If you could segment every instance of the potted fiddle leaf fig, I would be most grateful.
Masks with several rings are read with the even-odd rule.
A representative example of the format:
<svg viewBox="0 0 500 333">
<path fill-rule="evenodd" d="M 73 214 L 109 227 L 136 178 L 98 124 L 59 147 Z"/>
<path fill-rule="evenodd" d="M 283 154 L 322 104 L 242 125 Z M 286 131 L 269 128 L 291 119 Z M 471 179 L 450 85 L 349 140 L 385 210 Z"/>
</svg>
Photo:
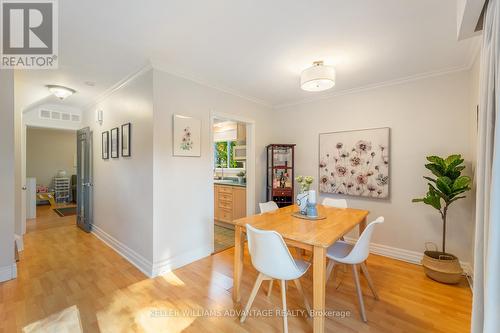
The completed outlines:
<svg viewBox="0 0 500 333">
<path fill-rule="evenodd" d="M 422 262 L 425 272 L 430 278 L 443 283 L 458 283 L 463 272 L 458 259 L 455 255 L 446 252 L 446 234 L 448 210 L 451 204 L 458 200 L 465 198 L 464 193 L 470 190 L 471 178 L 461 174 L 465 168 L 464 161 L 459 153 L 443 158 L 436 156 L 428 156 L 426 161 L 430 162 L 424 166 L 430 170 L 434 177 L 423 176 L 428 182 L 428 191 L 424 197 L 411 200 L 414 202 L 422 202 L 432 207 L 438 211 L 442 220 L 442 246 L 441 251 L 435 250 L 433 251 L 426 249 Z"/>
</svg>

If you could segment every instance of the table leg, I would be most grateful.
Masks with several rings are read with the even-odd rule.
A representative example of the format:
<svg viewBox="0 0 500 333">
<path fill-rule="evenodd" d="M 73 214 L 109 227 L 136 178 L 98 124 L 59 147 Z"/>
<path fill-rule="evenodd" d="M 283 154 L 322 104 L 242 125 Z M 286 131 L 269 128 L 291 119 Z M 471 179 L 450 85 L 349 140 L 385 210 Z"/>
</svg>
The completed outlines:
<svg viewBox="0 0 500 333">
<path fill-rule="evenodd" d="M 240 302 L 241 298 L 241 283 L 243 268 L 244 243 L 244 238 L 243 227 L 239 226 L 235 226 L 235 242 L 234 263 L 233 286 L 233 302 Z"/>
<path fill-rule="evenodd" d="M 313 321 L 314 333 L 323 333 L 325 328 L 325 319 L 324 315 L 325 305 L 326 273 L 326 267 L 325 263 L 326 259 L 326 248 L 315 246 L 313 250 Z"/>
</svg>

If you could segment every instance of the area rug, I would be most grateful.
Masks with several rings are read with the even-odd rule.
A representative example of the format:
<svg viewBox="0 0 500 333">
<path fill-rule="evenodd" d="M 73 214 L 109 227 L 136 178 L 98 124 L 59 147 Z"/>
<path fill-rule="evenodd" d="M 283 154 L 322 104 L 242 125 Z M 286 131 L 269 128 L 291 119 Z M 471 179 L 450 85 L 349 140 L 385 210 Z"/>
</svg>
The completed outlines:
<svg viewBox="0 0 500 333">
<path fill-rule="evenodd" d="M 28 325 L 23 328 L 23 333 L 79 333 L 83 332 L 78 309 L 76 305 L 74 305 L 68 308 L 67 308 L 60 312 L 51 315 L 47 317 L 36 322 L 32 323 Z"/>
<path fill-rule="evenodd" d="M 59 208 L 53 210 L 61 217 L 75 215 L 77 214 L 77 207 L 65 207 L 63 208 Z"/>
</svg>

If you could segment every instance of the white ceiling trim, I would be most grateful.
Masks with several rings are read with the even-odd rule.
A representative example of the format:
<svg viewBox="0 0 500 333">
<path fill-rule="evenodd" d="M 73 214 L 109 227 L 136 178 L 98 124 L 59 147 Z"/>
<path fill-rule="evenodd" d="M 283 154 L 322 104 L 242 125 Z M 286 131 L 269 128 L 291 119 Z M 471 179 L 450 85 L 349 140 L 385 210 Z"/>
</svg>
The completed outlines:
<svg viewBox="0 0 500 333">
<path fill-rule="evenodd" d="M 153 68 L 151 63 L 147 63 L 139 68 L 139 69 L 132 72 L 128 75 L 106 90 L 101 94 L 93 101 L 86 105 L 82 110 L 89 110 L 96 107 L 100 103 L 115 92 L 125 86 L 133 80 L 141 75 L 145 73 Z"/>
<path fill-rule="evenodd" d="M 243 94 L 235 90 L 225 87 L 218 85 L 213 84 L 209 82 L 199 78 L 175 71 L 160 62 L 152 61 L 152 67 L 159 70 L 180 78 L 188 80 L 207 87 L 212 88 L 231 95 L 245 99 L 254 103 L 262 105 L 271 108 L 274 106 L 271 103 L 254 97 Z"/>
<path fill-rule="evenodd" d="M 428 72 L 414 75 L 398 79 L 390 80 L 349 89 L 334 91 L 326 95 L 305 99 L 296 102 L 281 104 L 273 107 L 275 109 L 280 109 L 293 106 L 305 104 L 340 96 L 357 93 L 380 88 L 384 87 L 397 85 L 424 79 L 470 70 L 473 64 L 473 60 L 471 63 L 464 66 L 447 69 Z"/>
</svg>

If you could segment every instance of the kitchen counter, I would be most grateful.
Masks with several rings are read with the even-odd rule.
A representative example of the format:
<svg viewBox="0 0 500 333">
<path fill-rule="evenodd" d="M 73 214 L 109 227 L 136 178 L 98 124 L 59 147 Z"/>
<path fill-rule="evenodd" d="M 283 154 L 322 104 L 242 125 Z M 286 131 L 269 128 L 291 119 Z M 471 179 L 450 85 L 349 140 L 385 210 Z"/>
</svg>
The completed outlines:
<svg viewBox="0 0 500 333">
<path fill-rule="evenodd" d="M 237 180 L 230 180 L 226 179 L 224 180 L 214 180 L 214 185 L 218 185 L 233 186 L 241 187 L 246 188 L 246 183 L 241 184 L 240 182 L 239 184 Z"/>
</svg>

